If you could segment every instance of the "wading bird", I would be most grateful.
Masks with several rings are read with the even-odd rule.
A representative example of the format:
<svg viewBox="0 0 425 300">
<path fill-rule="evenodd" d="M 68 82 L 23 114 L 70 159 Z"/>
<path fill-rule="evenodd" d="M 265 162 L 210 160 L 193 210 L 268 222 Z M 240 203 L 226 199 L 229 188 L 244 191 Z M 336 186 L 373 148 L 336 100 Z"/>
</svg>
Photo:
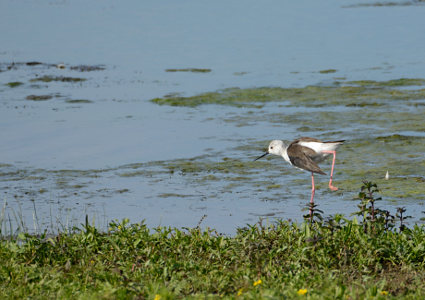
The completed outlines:
<svg viewBox="0 0 425 300">
<path fill-rule="evenodd" d="M 345 140 L 323 142 L 315 138 L 303 137 L 293 141 L 287 147 L 282 140 L 274 140 L 270 142 L 267 152 L 255 159 L 255 161 L 269 154 L 281 156 L 290 164 L 299 169 L 311 172 L 312 183 L 312 187 L 310 205 L 310 217 L 312 217 L 312 206 L 314 202 L 315 187 L 314 182 L 314 173 L 326 175 L 317 164 L 322 161 L 331 154 L 333 155 L 332 165 L 329 184 L 329 187 L 333 192 L 339 189 L 332 185 L 333 176 L 336 154 L 336 150 Z"/>
</svg>

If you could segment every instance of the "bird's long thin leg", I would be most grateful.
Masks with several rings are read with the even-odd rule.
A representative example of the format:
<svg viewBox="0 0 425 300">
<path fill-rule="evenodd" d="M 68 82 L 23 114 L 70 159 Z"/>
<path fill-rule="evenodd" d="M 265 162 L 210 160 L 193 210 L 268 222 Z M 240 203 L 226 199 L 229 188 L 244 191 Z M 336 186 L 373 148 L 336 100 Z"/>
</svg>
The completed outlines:
<svg viewBox="0 0 425 300">
<path fill-rule="evenodd" d="M 310 209 L 310 219 L 312 219 L 313 209 L 312 211 L 312 206 L 314 203 L 315 186 L 314 183 L 314 174 L 312 171 L 312 188 L 311 192 Z"/>
<path fill-rule="evenodd" d="M 333 158 L 331 172 L 329 184 L 329 188 L 333 191 L 337 191 L 338 189 L 338 188 L 332 185 L 333 175 L 334 168 L 336 156 L 336 151 L 332 151 L 324 150 L 326 151 L 322 151 L 322 153 L 326 153 L 333 154 Z"/>
</svg>

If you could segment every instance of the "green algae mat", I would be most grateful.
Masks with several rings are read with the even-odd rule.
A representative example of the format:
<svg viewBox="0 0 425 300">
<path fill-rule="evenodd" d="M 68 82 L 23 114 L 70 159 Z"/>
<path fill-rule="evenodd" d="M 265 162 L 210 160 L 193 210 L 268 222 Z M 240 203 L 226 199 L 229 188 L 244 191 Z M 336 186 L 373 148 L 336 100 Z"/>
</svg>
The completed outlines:
<svg viewBox="0 0 425 300">
<path fill-rule="evenodd" d="M 247 89 L 231 88 L 215 92 L 210 92 L 188 97 L 177 96 L 173 96 L 152 99 L 152 102 L 162 105 L 183 106 L 195 107 L 204 104 L 211 104 L 240 106 L 252 104 L 259 104 L 267 102 L 287 102 L 291 105 L 314 106 L 336 105 L 359 106 L 368 106 L 383 105 L 373 100 L 408 100 L 425 99 L 425 88 L 403 89 L 399 89 L 402 87 L 420 87 L 425 85 L 425 79 L 415 78 L 411 79 L 405 78 L 395 80 L 383 81 L 362 80 L 360 81 L 335 81 L 332 85 L 326 86 L 309 86 L 300 88 L 267 87 Z"/>
</svg>

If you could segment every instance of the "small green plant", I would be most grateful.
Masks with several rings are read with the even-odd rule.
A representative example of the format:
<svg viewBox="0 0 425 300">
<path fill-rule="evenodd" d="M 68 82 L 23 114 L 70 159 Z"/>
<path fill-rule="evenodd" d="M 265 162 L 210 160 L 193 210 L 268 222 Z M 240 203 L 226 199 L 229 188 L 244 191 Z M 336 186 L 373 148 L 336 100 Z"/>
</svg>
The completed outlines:
<svg viewBox="0 0 425 300">
<path fill-rule="evenodd" d="M 406 219 L 413 218 L 410 216 L 405 216 L 404 214 L 406 211 L 405 207 L 398 207 L 397 210 L 396 217 L 400 222 L 399 230 L 402 231 L 406 230 L 407 228 L 407 226 L 405 224 Z"/>
<path fill-rule="evenodd" d="M 398 220 L 399 224 L 399 231 L 401 232 L 407 230 L 406 220 L 413 217 L 405 215 L 406 209 L 403 207 L 398 207 L 395 216 L 390 213 L 390 211 L 382 209 L 376 207 L 376 201 L 382 200 L 382 198 L 375 195 L 379 190 L 376 183 L 373 183 L 369 181 L 364 181 L 358 196 L 361 202 L 358 206 L 359 210 L 352 215 L 362 216 L 361 224 L 363 224 L 364 232 L 377 233 L 381 231 L 390 231 L 394 229 Z"/>
<path fill-rule="evenodd" d="M 381 229 L 390 230 L 393 226 L 394 217 L 390 213 L 389 211 L 380 209 L 376 207 L 376 202 L 382 200 L 382 197 L 375 196 L 379 191 L 377 184 L 370 181 L 364 180 L 360 191 L 358 195 L 358 199 L 360 199 L 360 203 L 358 206 L 359 210 L 352 215 L 357 215 L 362 217 L 362 221 L 363 227 L 365 232 L 371 232 L 373 233 Z"/>
<path fill-rule="evenodd" d="M 380 212 L 382 212 L 384 227 L 385 231 L 390 230 L 395 226 L 395 217 L 387 210 L 383 210 Z"/>
<path fill-rule="evenodd" d="M 365 180 L 362 185 L 361 190 L 359 194 L 359 198 L 361 199 L 361 203 L 359 209 L 360 207 L 364 214 L 366 211 L 366 215 L 364 219 L 368 219 L 372 222 L 375 222 L 377 212 L 375 208 L 375 202 L 383 199 L 381 197 L 375 198 L 375 193 L 379 192 L 379 190 L 376 183 L 374 183 Z"/>
<path fill-rule="evenodd" d="M 304 220 L 305 220 L 311 224 L 316 223 L 321 223 L 323 220 L 323 211 L 317 208 L 318 206 L 317 204 L 309 202 L 303 209 L 303 211 L 307 211 L 308 209 L 309 213 L 304 215 L 303 216 Z"/>
<path fill-rule="evenodd" d="M 348 221 L 342 214 L 335 214 L 334 216 L 330 216 L 325 219 L 322 224 L 323 229 L 327 229 L 332 232 L 339 230 L 341 230 L 343 227 Z"/>
</svg>

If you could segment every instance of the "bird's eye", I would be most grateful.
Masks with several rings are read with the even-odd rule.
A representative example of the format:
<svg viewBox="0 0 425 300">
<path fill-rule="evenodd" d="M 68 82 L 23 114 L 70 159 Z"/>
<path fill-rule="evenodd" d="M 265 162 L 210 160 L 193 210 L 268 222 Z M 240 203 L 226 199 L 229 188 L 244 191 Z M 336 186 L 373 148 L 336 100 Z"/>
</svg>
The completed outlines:
<svg viewBox="0 0 425 300">
<path fill-rule="evenodd" d="M 273 149 L 273 146 L 271 146 L 270 149 Z"/>
</svg>

